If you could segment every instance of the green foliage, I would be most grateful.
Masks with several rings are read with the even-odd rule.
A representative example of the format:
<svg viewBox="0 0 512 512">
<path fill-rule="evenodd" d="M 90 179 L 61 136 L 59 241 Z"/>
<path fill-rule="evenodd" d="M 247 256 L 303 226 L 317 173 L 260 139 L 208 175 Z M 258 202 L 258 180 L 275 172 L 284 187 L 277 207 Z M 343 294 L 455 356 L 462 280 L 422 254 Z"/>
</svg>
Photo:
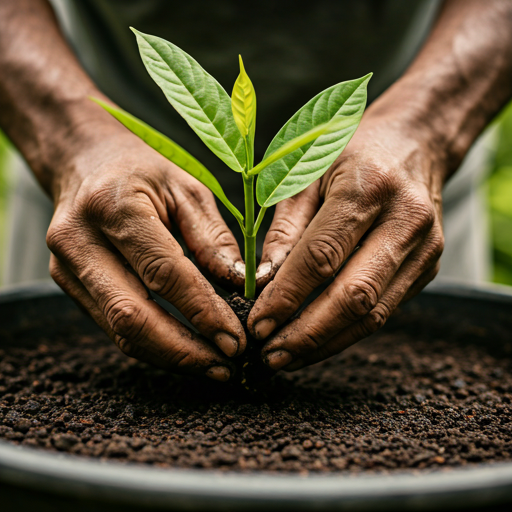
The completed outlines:
<svg viewBox="0 0 512 512">
<path fill-rule="evenodd" d="M 240 73 L 234 85 L 231 100 L 234 119 L 239 130 L 247 145 L 246 151 L 247 155 L 247 168 L 253 168 L 254 143 L 256 122 L 256 94 L 252 83 L 245 70 L 241 56 L 239 56 Z"/>
<path fill-rule="evenodd" d="M 0 131 L 0 270 L 2 269 L 3 263 L 5 243 L 6 229 L 6 210 L 8 187 L 6 172 L 6 165 L 8 160 L 9 154 L 12 149 L 10 143 L 1 130 Z M 0 274 L 0 285 L 1 283 L 1 276 Z"/>
<path fill-rule="evenodd" d="M 357 80 L 340 83 L 318 94 L 294 115 L 279 132 L 269 146 L 262 162 L 253 169 L 256 116 L 256 92 L 239 56 L 240 73 L 234 85 L 231 100 L 221 85 L 191 57 L 175 45 L 160 38 L 142 33 L 132 28 L 136 36 L 141 56 L 148 72 L 164 93 L 168 100 L 209 148 L 233 170 L 242 173 L 245 201 L 245 217 L 230 203 L 217 180 L 204 166 L 177 144 L 128 113 L 93 99 L 148 144 L 209 188 L 237 219 L 241 226 L 245 241 L 246 281 L 246 296 L 252 298 L 255 293 L 256 251 L 255 240 L 257 231 L 267 208 L 297 194 L 323 175 L 346 146 L 358 126 L 366 106 L 367 94 L 366 90 L 371 73 Z M 256 195 L 261 208 L 258 217 L 254 220 L 254 181 L 257 174 Z"/>
<path fill-rule="evenodd" d="M 347 145 L 357 128 L 364 112 L 367 98 L 367 85 L 371 77 L 371 73 L 360 79 L 341 83 L 331 87 L 317 95 L 304 106 L 286 123 L 273 140 L 266 152 L 264 159 L 275 152 L 285 144 L 308 131 L 331 120 L 340 120 L 339 126 L 322 134 L 312 142 L 308 143 L 265 168 L 259 176 L 256 191 L 258 203 L 262 206 L 269 207 L 302 191 L 324 174 Z"/>
<path fill-rule="evenodd" d="M 140 53 L 147 70 L 153 79 L 160 87 L 171 104 L 214 154 L 226 163 L 233 170 L 240 172 L 246 167 L 244 142 L 233 117 L 230 98 L 222 86 L 191 57 L 175 45 L 160 38 L 142 33 L 132 28 L 136 35 Z"/>
<path fill-rule="evenodd" d="M 126 127 L 150 146 L 165 157 L 190 174 L 210 189 L 235 217 L 242 224 L 244 219 L 242 215 L 236 207 L 229 201 L 219 183 L 210 171 L 202 164 L 179 145 L 164 135 L 129 113 L 119 108 L 116 108 L 96 98 L 90 98 L 105 109 Z"/>
<path fill-rule="evenodd" d="M 493 280 L 499 283 L 512 285 L 512 101 L 498 118 L 499 128 L 499 137 L 496 152 L 493 172 L 488 182 L 490 214 L 494 262 L 494 273 Z"/>
</svg>

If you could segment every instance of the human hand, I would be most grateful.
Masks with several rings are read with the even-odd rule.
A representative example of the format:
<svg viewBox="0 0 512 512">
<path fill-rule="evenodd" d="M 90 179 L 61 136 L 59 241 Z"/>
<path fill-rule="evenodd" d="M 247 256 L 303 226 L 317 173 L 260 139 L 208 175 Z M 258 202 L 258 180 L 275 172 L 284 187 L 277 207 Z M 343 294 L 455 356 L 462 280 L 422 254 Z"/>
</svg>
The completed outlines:
<svg viewBox="0 0 512 512">
<path fill-rule="evenodd" d="M 243 274 L 238 269 L 242 261 L 236 241 L 219 214 L 212 194 L 203 185 L 147 146 L 115 121 L 108 120 L 76 150 L 75 156 L 57 164 L 66 168 L 57 173 L 60 177 L 54 188 L 55 213 L 47 237 L 47 243 L 52 252 L 50 267 L 52 277 L 63 290 L 86 309 L 125 354 L 175 372 L 202 374 L 222 382 L 229 379 L 235 368 L 228 358 L 243 353 L 246 342 L 243 328 L 233 312 L 188 258 L 170 232 L 172 226 L 176 226 L 198 262 L 221 280 L 238 285 L 243 284 Z M 190 321 L 200 334 L 193 333 L 149 298 L 148 289 L 170 302 Z"/>
<path fill-rule="evenodd" d="M 441 210 L 442 167 L 431 148 L 421 143 L 411 130 L 405 130 L 386 115 L 372 115 L 366 114 L 358 130 L 344 152 L 322 179 L 298 196 L 278 204 L 272 226 L 267 235 L 260 270 L 260 286 L 265 284 L 265 275 L 279 269 L 257 300 L 248 320 L 249 331 L 258 339 L 264 339 L 291 317 L 315 288 L 330 278 L 335 278 L 327 289 L 295 319 L 267 341 L 262 351 L 263 360 L 272 368 L 292 371 L 320 361 L 338 353 L 381 327 L 401 301 L 416 294 L 437 274 L 443 245 Z"/>
</svg>

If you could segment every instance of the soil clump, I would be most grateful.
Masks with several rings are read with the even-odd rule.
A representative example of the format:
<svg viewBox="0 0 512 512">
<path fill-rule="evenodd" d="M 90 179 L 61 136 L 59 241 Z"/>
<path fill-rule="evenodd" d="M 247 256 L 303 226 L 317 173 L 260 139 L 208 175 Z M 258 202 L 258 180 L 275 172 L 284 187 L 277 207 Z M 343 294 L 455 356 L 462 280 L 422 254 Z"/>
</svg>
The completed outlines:
<svg viewBox="0 0 512 512">
<path fill-rule="evenodd" d="M 292 374 L 279 373 L 269 382 L 265 396 L 249 395 L 235 386 L 169 374 L 126 357 L 103 335 L 18 341 L 0 348 L 0 438 L 15 444 L 90 457 L 163 467 L 275 472 L 342 472 L 351 473 L 450 468 L 479 463 L 512 460 L 512 358 L 491 355 L 484 344 L 461 346 L 440 338 L 426 339 L 399 333 L 379 333 L 334 358 Z"/>
</svg>

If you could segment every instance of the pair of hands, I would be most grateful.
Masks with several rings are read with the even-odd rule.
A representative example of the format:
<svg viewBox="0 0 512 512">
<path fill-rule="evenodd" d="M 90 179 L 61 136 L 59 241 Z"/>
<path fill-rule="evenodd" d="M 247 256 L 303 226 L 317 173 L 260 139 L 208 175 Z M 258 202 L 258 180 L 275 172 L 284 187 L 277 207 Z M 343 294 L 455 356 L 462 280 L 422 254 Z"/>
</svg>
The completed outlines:
<svg viewBox="0 0 512 512">
<path fill-rule="evenodd" d="M 46 239 L 52 252 L 50 267 L 52 278 L 73 298 L 83 306 L 125 354 L 175 372 L 202 374 L 220 381 L 227 381 L 235 369 L 231 358 L 242 353 L 247 345 L 244 331 L 236 316 L 197 268 L 186 257 L 171 232 L 176 225 L 200 267 L 226 285 L 243 287 L 245 267 L 236 241 L 219 214 L 212 194 L 199 182 L 152 150 L 118 123 L 107 122 L 95 130 L 94 141 L 65 162 L 55 199 L 55 214 Z M 443 244 L 441 221 L 441 172 L 430 148 L 404 126 L 385 115 L 373 114 L 370 108 L 349 146 L 324 177 L 297 196 L 278 204 L 272 225 L 266 236 L 256 284 L 263 290 L 248 319 L 249 331 L 262 342 L 262 359 L 273 369 L 295 370 L 332 356 L 381 327 L 398 304 L 421 290 L 436 275 Z M 148 289 L 172 303 L 200 333 L 196 335 L 149 298 Z M 293 321 L 280 330 L 315 288 L 335 276 L 330 286 Z M 341 269 L 356 247 L 360 247 Z"/>
</svg>

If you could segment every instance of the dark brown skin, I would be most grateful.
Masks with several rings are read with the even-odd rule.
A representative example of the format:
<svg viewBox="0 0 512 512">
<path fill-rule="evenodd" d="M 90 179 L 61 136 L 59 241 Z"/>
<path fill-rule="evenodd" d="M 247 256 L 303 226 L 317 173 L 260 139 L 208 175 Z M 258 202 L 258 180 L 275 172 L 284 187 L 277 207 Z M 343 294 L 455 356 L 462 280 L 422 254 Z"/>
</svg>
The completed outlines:
<svg viewBox="0 0 512 512">
<path fill-rule="evenodd" d="M 246 342 L 244 331 L 236 316 L 196 267 L 184 255 L 180 246 L 169 232 L 172 224 L 177 225 L 199 263 L 220 278 L 243 285 L 243 273 L 237 270 L 242 260 L 236 241 L 219 214 L 212 194 L 200 183 L 150 148 L 88 99 L 89 95 L 103 97 L 78 64 L 63 39 L 48 2 L 41 0 L 1 0 L 0 8 L 0 124 L 28 161 L 40 183 L 54 201 L 55 213 L 47 237 L 48 245 L 53 253 L 50 264 L 51 275 L 61 288 L 83 306 L 126 354 L 174 371 L 202 374 L 221 381 L 228 380 L 234 368 L 228 357 L 243 352 Z M 149 299 L 145 286 L 176 306 L 203 336 L 195 335 Z"/>
<path fill-rule="evenodd" d="M 243 263 L 236 243 L 217 210 L 213 196 L 204 186 L 152 150 L 89 100 L 88 95 L 103 97 L 81 68 L 64 41 L 46 0 L 0 0 L 0 124 L 28 161 L 41 185 L 55 202 L 55 214 L 48 235 L 53 279 L 72 297 L 83 306 L 126 354 L 174 371 L 206 375 L 217 380 L 228 380 L 234 368 L 228 357 L 243 353 L 246 342 L 242 326 L 229 308 L 189 260 L 169 232 L 172 224 L 178 226 L 199 264 L 222 282 L 238 286 L 243 285 Z M 296 197 L 278 205 L 273 225 L 267 236 L 258 276 L 260 288 L 267 284 L 249 319 L 249 329 L 262 340 L 294 313 L 311 290 L 335 274 L 363 235 L 364 243 L 329 288 L 294 321 L 265 344 L 262 357 L 273 368 L 297 369 L 335 354 L 381 326 L 400 301 L 418 292 L 436 275 L 443 242 L 441 222 L 441 189 L 475 139 L 512 93 L 512 0 L 448 0 L 424 49 L 404 76 L 369 108 L 353 140 L 324 178 Z M 173 303 L 202 334 L 196 336 L 149 299 L 146 287 Z"/>
<path fill-rule="evenodd" d="M 368 109 L 357 132 L 345 151 L 321 180 L 299 196 L 278 205 L 272 227 L 266 238 L 266 246 L 261 265 L 279 270 L 258 299 L 248 320 L 248 327 L 256 338 L 265 339 L 297 310 L 309 293 L 326 280 L 333 277 L 364 235 L 363 243 L 325 292 L 303 311 L 301 316 L 276 333 L 264 346 L 262 353 L 265 362 L 273 369 L 296 370 L 334 355 L 380 328 L 400 302 L 418 293 L 437 274 L 443 246 L 441 195 L 443 184 L 457 168 L 473 141 L 512 95 L 512 0 L 450 0 L 445 3 L 428 41 L 408 71 Z"/>
</svg>

